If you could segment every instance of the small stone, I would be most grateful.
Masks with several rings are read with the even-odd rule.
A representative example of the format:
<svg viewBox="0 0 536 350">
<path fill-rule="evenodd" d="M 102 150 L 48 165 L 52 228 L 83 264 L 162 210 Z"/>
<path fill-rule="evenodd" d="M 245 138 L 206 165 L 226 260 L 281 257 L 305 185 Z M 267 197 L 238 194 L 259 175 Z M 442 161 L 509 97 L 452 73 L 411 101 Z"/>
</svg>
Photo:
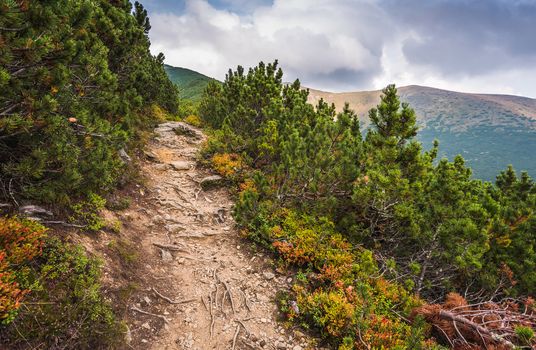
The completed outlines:
<svg viewBox="0 0 536 350">
<path fill-rule="evenodd" d="M 293 350 L 303 350 L 302 346 L 298 345 L 297 345 L 293 347 Z"/>
<path fill-rule="evenodd" d="M 167 164 L 157 164 L 154 166 L 156 170 L 163 171 L 167 170 L 169 167 L 169 165 Z"/>
<path fill-rule="evenodd" d="M 157 161 L 158 159 L 157 155 L 154 153 L 150 151 L 144 151 L 144 154 L 147 159 L 153 161 Z"/>
<path fill-rule="evenodd" d="M 286 280 L 288 284 L 291 284 L 292 282 L 292 278 L 290 277 L 288 278 L 286 279 L 288 280 Z"/>
<path fill-rule="evenodd" d="M 173 260 L 173 256 L 172 255 L 169 251 L 162 249 L 161 250 L 161 257 L 164 262 L 168 262 Z"/>
<path fill-rule="evenodd" d="M 281 342 L 277 342 L 276 344 L 276 348 L 280 350 L 284 350 L 287 349 L 287 345 L 285 343 Z"/>
<path fill-rule="evenodd" d="M 155 216 L 154 216 L 152 220 L 153 222 L 154 223 L 159 224 L 164 222 L 164 220 L 161 215 L 157 215 Z"/>
<path fill-rule="evenodd" d="M 265 318 L 261 318 L 260 321 L 262 323 L 266 323 L 269 321 Z"/>
<path fill-rule="evenodd" d="M 200 181 L 200 184 L 203 189 L 207 189 L 212 187 L 216 187 L 222 184 L 224 179 L 221 176 L 217 175 L 211 175 L 213 176 L 208 176 L 204 178 Z"/>
<path fill-rule="evenodd" d="M 165 226 L 165 227 L 168 232 L 172 234 L 177 234 L 187 229 L 182 225 L 180 224 L 169 224 Z"/>
<path fill-rule="evenodd" d="M 141 342 L 143 343 L 147 343 L 149 342 L 145 339 L 142 339 Z"/>
<path fill-rule="evenodd" d="M 184 264 L 186 260 L 186 259 L 182 257 L 178 259 L 178 263 L 180 264 Z"/>
<path fill-rule="evenodd" d="M 145 296 L 144 297 L 143 299 L 144 301 L 148 306 L 151 302 L 151 299 L 149 297 Z"/>
<path fill-rule="evenodd" d="M 295 330 L 294 333 L 297 338 L 304 338 L 305 336 L 306 335 L 302 332 L 298 330 Z"/>
<path fill-rule="evenodd" d="M 173 169 L 179 171 L 184 170 L 188 170 L 191 168 L 191 164 L 185 161 L 175 161 L 170 163 Z"/>
<path fill-rule="evenodd" d="M 120 149 L 118 153 L 120 157 L 123 161 L 123 162 L 127 163 L 131 162 L 132 159 L 131 158 L 123 148 L 121 149 Z"/>
<path fill-rule="evenodd" d="M 261 339 L 263 340 L 260 340 L 259 344 L 261 347 L 265 347 L 267 344 L 266 340 L 265 339 Z"/>
<path fill-rule="evenodd" d="M 146 329 L 150 330 L 151 328 L 148 322 L 144 322 L 146 323 L 143 323 L 141 327 Z"/>
<path fill-rule="evenodd" d="M 268 280 L 272 280 L 275 276 L 275 274 L 271 272 L 264 272 L 263 274 L 264 278 Z"/>
</svg>

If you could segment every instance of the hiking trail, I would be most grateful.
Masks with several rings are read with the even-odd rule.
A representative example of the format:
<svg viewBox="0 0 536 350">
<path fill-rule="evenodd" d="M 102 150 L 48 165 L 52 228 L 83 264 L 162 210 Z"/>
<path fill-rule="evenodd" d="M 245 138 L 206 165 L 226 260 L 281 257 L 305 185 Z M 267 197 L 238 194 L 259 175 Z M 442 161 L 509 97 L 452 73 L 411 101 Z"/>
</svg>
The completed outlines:
<svg viewBox="0 0 536 350">
<path fill-rule="evenodd" d="M 142 162 L 141 170 L 148 183 L 141 191 L 142 197 L 120 215 L 127 232 L 136 232 L 139 236 L 136 246 L 141 262 L 138 291 L 128 305 L 127 318 L 129 347 L 136 349 L 281 349 L 301 350 L 312 347 L 303 333 L 283 328 L 277 321 L 276 291 L 290 288 L 292 278 L 277 274 L 270 263 L 270 258 L 262 252 L 254 252 L 251 245 L 247 245 L 236 230 L 231 213 L 233 203 L 227 188 L 220 186 L 208 186 L 220 179 L 208 170 L 198 166 L 196 156 L 206 136 L 200 130 L 182 122 L 166 122 L 155 129 L 155 137 L 149 144 L 145 153 L 147 160 Z"/>
</svg>

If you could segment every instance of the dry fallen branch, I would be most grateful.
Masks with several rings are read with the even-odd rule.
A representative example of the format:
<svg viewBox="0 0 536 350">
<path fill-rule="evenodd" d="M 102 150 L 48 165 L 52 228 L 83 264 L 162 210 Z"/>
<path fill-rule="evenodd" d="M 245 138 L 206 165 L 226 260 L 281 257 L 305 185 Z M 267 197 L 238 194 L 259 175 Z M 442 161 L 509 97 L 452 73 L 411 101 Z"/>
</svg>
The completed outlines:
<svg viewBox="0 0 536 350">
<path fill-rule="evenodd" d="M 247 335 L 249 336 L 250 334 L 249 330 L 247 328 L 243 322 L 244 321 L 246 320 L 236 320 L 234 321 L 240 324 L 238 325 L 241 325 L 244 329 Z"/>
<path fill-rule="evenodd" d="M 466 300 L 458 294 L 450 292 L 444 304 L 424 305 L 414 310 L 413 315 L 421 315 L 437 329 L 449 344 L 453 345 L 457 344 L 469 348 L 491 348 L 499 350 L 516 348 L 518 340 L 515 332 L 517 327 L 526 327 L 536 331 L 536 313 L 529 299 L 525 304 L 524 311 L 519 311 L 524 304 L 514 300 L 506 300 L 500 303 L 487 302 L 468 304 Z M 532 346 L 536 346 L 533 342 Z"/>
<path fill-rule="evenodd" d="M 240 289 L 239 291 L 240 291 L 244 299 L 244 304 L 249 312 L 251 312 L 251 307 L 250 309 L 249 301 L 245 293 L 245 292 Z"/>
<path fill-rule="evenodd" d="M 154 246 L 164 249 L 172 251 L 179 251 L 189 253 L 189 252 L 187 249 L 182 247 L 178 245 L 170 245 L 157 243 L 153 243 Z"/>
<path fill-rule="evenodd" d="M 86 226 L 85 225 L 81 225 L 68 223 L 64 221 L 42 221 L 40 222 L 44 224 L 61 225 L 67 227 L 82 228 L 86 228 Z"/>
<path fill-rule="evenodd" d="M 242 326 L 238 325 L 235 332 L 233 339 L 232 348 L 232 350 L 234 350 L 236 345 L 236 341 L 240 330 L 240 327 Z"/>
<path fill-rule="evenodd" d="M 158 292 L 153 286 L 152 290 L 157 296 L 163 299 L 171 304 L 182 304 L 192 302 L 198 300 L 196 299 L 190 299 L 178 301 L 174 301 Z"/>
<path fill-rule="evenodd" d="M 215 298 L 215 308 L 218 309 L 218 298 L 219 290 L 219 286 L 220 285 L 216 284 L 216 288 L 215 295 L 214 300 Z M 222 307 L 223 309 L 223 306 Z"/>
<path fill-rule="evenodd" d="M 157 314 L 155 314 L 139 309 L 138 308 L 133 306 L 132 308 L 131 306 L 131 310 L 136 311 L 136 312 L 151 316 L 159 318 L 163 320 L 164 320 L 165 323 L 167 323 L 169 322 L 167 318 L 165 316 Z"/>
</svg>

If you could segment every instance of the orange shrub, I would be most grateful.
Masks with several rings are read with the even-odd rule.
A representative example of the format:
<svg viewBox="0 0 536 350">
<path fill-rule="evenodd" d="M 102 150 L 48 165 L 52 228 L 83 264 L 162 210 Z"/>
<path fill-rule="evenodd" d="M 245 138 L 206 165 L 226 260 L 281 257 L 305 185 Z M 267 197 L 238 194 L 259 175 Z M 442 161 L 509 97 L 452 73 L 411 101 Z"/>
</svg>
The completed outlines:
<svg viewBox="0 0 536 350">
<path fill-rule="evenodd" d="M 241 157 L 237 154 L 231 153 L 232 154 L 226 153 L 217 153 L 212 158 L 212 164 L 214 169 L 222 176 L 227 177 L 235 175 L 243 166 L 243 162 Z"/>
<path fill-rule="evenodd" d="M 406 325 L 400 322 L 398 319 L 394 320 L 383 316 L 379 316 L 372 314 L 369 319 L 368 326 L 367 328 L 361 336 L 361 338 L 365 344 L 367 344 L 369 349 L 393 349 L 397 348 L 402 349 L 406 348 L 406 340 L 410 335 L 410 328 Z M 360 348 L 360 343 L 356 341 L 356 346 Z"/>
<path fill-rule="evenodd" d="M 16 218 L 0 218 L 0 319 L 2 323 L 9 323 L 14 317 L 20 305 L 22 298 L 28 291 L 20 288 L 17 278 L 17 273 L 23 264 L 30 261 L 42 253 L 43 241 L 46 234 L 46 228 L 36 222 L 28 220 L 23 220 Z"/>
</svg>

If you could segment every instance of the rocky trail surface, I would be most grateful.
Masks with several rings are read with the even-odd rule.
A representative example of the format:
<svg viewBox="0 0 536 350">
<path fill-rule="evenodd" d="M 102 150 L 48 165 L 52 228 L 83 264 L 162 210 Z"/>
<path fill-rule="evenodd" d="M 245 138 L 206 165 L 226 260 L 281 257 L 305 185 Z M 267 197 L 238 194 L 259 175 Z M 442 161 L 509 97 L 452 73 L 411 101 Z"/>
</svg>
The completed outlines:
<svg viewBox="0 0 536 350">
<path fill-rule="evenodd" d="M 277 321 L 276 291 L 289 288 L 291 279 L 279 274 L 271 267 L 269 258 L 262 253 L 252 251 L 239 236 L 230 213 L 233 203 L 227 189 L 216 184 L 221 179 L 196 164 L 196 155 L 205 138 L 200 130 L 179 122 L 170 122 L 159 125 L 146 153 L 148 159 L 142 163 L 142 172 L 148 183 L 142 191 L 142 198 L 121 214 L 125 232 L 135 232 L 139 235 L 136 247 L 140 257 L 139 278 L 136 295 L 128 301 L 126 318 L 129 329 L 127 335 L 128 347 L 136 349 L 300 349 L 313 348 L 304 334 L 296 330 L 284 329 Z M 114 271 L 107 271 L 108 277 Z"/>
</svg>

